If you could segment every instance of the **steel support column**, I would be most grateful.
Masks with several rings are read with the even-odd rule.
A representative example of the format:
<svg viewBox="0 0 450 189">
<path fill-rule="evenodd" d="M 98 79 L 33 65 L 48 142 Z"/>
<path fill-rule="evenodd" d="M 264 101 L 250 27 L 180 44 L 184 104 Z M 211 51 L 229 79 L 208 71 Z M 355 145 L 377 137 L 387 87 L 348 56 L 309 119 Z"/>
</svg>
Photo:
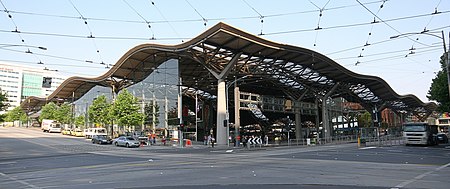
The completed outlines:
<svg viewBox="0 0 450 189">
<path fill-rule="evenodd" d="M 238 148 L 240 140 L 239 142 L 238 138 L 239 140 L 240 138 L 240 94 L 239 87 L 235 87 L 234 90 L 234 103 L 235 111 L 234 109 L 235 115 L 235 133 L 236 145 Z"/>
</svg>

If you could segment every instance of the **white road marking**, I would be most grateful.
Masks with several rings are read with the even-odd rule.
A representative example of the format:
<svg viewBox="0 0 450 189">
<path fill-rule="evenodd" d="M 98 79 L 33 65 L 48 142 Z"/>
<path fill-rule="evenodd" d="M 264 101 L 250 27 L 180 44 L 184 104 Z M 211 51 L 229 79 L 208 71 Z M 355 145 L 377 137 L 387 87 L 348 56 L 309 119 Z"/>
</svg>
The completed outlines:
<svg viewBox="0 0 450 189">
<path fill-rule="evenodd" d="M 369 149 L 374 149 L 378 147 L 365 147 L 363 148 L 358 148 L 362 150 Z"/>
<path fill-rule="evenodd" d="M 417 181 L 429 175 L 442 169 L 450 166 L 450 163 L 443 165 L 431 171 L 426 172 L 413 178 L 409 180 L 407 180 L 401 183 L 394 187 L 397 188 L 401 188 L 405 187 L 405 186 Z"/>
<path fill-rule="evenodd" d="M 27 187 L 35 189 L 37 189 L 41 188 L 34 185 L 24 181 L 11 177 L 5 174 L 0 172 L 0 176 L 2 176 L 8 179 L 22 184 L 27 186 Z"/>
</svg>

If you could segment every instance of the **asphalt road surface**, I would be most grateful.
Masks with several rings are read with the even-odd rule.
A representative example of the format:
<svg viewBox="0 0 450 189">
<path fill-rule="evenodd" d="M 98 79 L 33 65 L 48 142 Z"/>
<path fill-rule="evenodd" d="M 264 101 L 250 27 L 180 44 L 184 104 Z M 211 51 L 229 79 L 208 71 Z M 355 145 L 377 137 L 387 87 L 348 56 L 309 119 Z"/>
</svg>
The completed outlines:
<svg viewBox="0 0 450 189">
<path fill-rule="evenodd" d="M 450 146 L 444 145 L 431 147 L 413 146 L 402 146 L 359 148 L 354 144 L 306 147 L 271 147 L 255 148 L 251 150 L 221 147 L 213 148 L 197 145 L 187 148 L 168 146 L 146 146 L 138 148 L 130 148 L 91 144 L 89 140 L 53 133 L 44 133 L 37 129 L 0 127 L 0 189 L 17 188 L 141 188 L 164 189 L 170 188 L 197 189 L 232 189 L 236 188 L 281 189 L 302 188 L 311 189 L 352 188 L 356 189 L 401 188 L 421 188 L 450 189 Z"/>
</svg>

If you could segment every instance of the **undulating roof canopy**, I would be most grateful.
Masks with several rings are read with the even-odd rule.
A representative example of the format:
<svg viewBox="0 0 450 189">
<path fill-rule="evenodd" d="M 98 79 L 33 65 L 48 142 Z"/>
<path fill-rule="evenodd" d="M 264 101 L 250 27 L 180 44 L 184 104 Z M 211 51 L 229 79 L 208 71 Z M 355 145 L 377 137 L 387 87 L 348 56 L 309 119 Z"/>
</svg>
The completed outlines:
<svg viewBox="0 0 450 189">
<path fill-rule="evenodd" d="M 296 100 L 309 101 L 326 96 L 334 98 L 342 97 L 349 101 L 361 103 L 367 110 L 389 108 L 398 112 L 402 111 L 421 116 L 427 116 L 438 106 L 434 103 L 424 103 L 413 95 L 399 95 L 380 77 L 357 74 L 345 68 L 329 58 L 317 52 L 304 48 L 272 42 L 245 32 L 223 23 L 219 23 L 192 40 L 176 45 L 144 44 L 139 45 L 127 51 L 107 73 L 95 78 L 71 77 L 65 81 L 46 99 L 31 97 L 24 101 L 21 105 L 25 111 L 36 111 L 48 101 L 70 101 L 79 99 L 92 88 L 97 85 L 112 87 L 115 92 L 143 80 L 156 70 L 159 65 L 170 59 L 178 59 L 182 85 L 190 89 L 196 89 L 213 95 L 217 94 L 217 85 L 218 79 L 232 82 L 236 79 L 248 75 L 238 84 L 242 91 L 254 92 L 263 95 L 282 96 Z"/>
</svg>

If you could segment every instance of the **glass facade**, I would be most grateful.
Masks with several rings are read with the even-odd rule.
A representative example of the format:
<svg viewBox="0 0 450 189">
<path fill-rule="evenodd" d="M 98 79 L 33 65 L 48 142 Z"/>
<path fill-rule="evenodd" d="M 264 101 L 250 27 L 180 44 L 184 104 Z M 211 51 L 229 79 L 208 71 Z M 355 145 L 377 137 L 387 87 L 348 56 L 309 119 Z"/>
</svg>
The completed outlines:
<svg viewBox="0 0 450 189">
<path fill-rule="evenodd" d="M 23 73 L 22 90 L 22 100 L 25 99 L 30 96 L 42 96 L 42 87 L 43 77 L 42 75 L 27 73 Z"/>
<path fill-rule="evenodd" d="M 149 75 L 146 79 L 127 88 L 129 92 L 138 98 L 139 104 L 143 113 L 145 104 L 156 103 L 159 108 L 159 110 L 154 111 L 160 115 L 157 116 L 159 121 L 154 128 L 159 129 L 163 128 L 170 129 L 172 127 L 169 123 L 169 112 L 177 112 L 178 83 L 179 79 L 178 68 L 178 60 L 174 59 L 171 59 L 162 64 Z M 75 107 L 75 116 L 79 116 L 82 115 L 86 117 L 87 110 L 92 103 L 94 99 L 101 95 L 105 95 L 110 102 L 112 101 L 112 90 L 108 87 L 97 86 L 93 88 L 81 98 L 74 102 Z M 140 126 L 135 126 L 136 130 L 144 129 Z M 146 128 L 153 126 L 151 125 L 145 125 Z M 87 126 L 91 127 L 92 125 Z"/>
</svg>

